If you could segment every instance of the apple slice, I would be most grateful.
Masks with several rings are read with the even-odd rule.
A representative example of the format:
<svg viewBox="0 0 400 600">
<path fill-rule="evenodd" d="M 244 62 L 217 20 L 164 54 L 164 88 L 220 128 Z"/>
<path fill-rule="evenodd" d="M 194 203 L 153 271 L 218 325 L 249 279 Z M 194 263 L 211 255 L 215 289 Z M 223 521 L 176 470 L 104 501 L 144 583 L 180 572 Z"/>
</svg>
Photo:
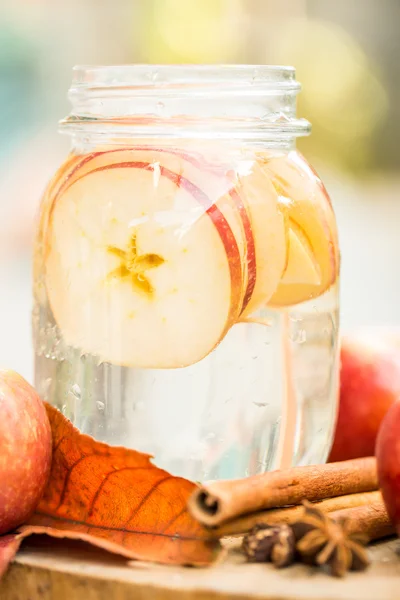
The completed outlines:
<svg viewBox="0 0 400 600">
<path fill-rule="evenodd" d="M 288 244 L 288 255 L 287 264 L 281 280 L 281 284 L 304 284 L 318 286 L 321 284 L 321 275 L 319 265 L 314 255 L 312 246 L 305 232 L 293 220 L 289 219 Z"/>
<path fill-rule="evenodd" d="M 49 214 L 52 208 L 54 201 L 60 190 L 76 167 L 81 162 L 82 157 L 72 154 L 70 154 L 49 182 L 41 200 L 40 211 L 40 217 L 37 223 L 36 242 L 33 254 L 33 294 L 36 301 L 43 305 L 46 303 L 46 289 L 43 280 L 42 274 L 44 258 L 43 253 L 43 245 L 41 241 L 45 239 Z"/>
<path fill-rule="evenodd" d="M 276 292 L 269 301 L 269 306 L 277 307 L 297 304 L 320 296 L 334 284 L 338 276 L 340 260 L 337 233 L 334 214 L 325 188 L 315 173 L 300 154 L 296 152 L 291 152 L 287 156 L 265 158 L 263 169 L 272 182 L 279 195 L 279 199 L 282 210 L 285 214 L 289 228 L 297 227 L 296 232 L 303 231 L 307 242 L 297 246 L 297 252 L 307 252 L 311 249 L 314 265 L 318 265 L 319 282 L 311 279 L 306 282 L 294 281 L 293 276 L 290 282 L 284 277 Z M 301 279 L 301 270 L 305 265 L 297 267 Z"/>
<path fill-rule="evenodd" d="M 256 268 L 255 247 L 251 223 L 247 209 L 241 197 L 235 188 L 235 178 L 231 176 L 235 171 L 235 164 L 227 162 L 222 163 L 217 161 L 211 162 L 198 152 L 193 152 L 184 147 L 168 146 L 160 147 L 142 143 L 130 148 L 121 148 L 104 150 L 99 149 L 89 155 L 82 157 L 80 162 L 69 175 L 62 189 L 63 192 L 77 179 L 88 173 L 105 166 L 113 164 L 140 160 L 154 164 L 161 163 L 170 170 L 183 176 L 198 187 L 212 200 L 222 213 L 235 237 L 241 258 L 243 283 L 243 292 L 241 300 L 242 311 L 246 307 L 253 293 L 256 279 Z M 213 148 L 203 147 L 202 151 L 210 158 L 213 154 Z"/>
<path fill-rule="evenodd" d="M 176 368 L 196 363 L 214 349 L 237 318 L 242 294 L 242 272 L 239 248 L 229 223 L 221 211 L 201 189 L 180 174 L 164 166 L 161 160 L 149 162 L 134 160 L 131 152 L 129 162 L 103 164 L 77 178 L 59 195 L 51 211 L 46 242 L 46 283 L 51 308 L 66 342 L 105 361 L 127 366 L 150 368 Z"/>
<path fill-rule="evenodd" d="M 239 195 L 243 200 L 249 219 L 249 224 L 254 240 L 254 248 L 255 266 L 253 270 L 250 291 L 248 287 L 242 312 L 242 319 L 244 319 L 266 304 L 277 289 L 287 262 L 287 247 L 284 217 L 279 207 L 278 195 L 269 178 L 257 162 L 251 161 L 239 165 L 237 190 Z"/>
<path fill-rule="evenodd" d="M 231 161 L 210 164 L 210 161 L 198 155 L 194 156 L 184 152 L 178 151 L 183 160 L 190 163 L 190 179 L 198 183 L 210 196 L 220 198 L 215 202 L 227 220 L 235 235 L 242 260 L 243 292 L 241 315 L 245 318 L 263 306 L 276 290 L 286 262 L 286 247 L 284 219 L 279 207 L 277 192 L 256 161 L 239 159 L 232 157 Z M 175 151 L 167 148 L 164 152 L 170 153 Z M 226 156 L 230 156 L 228 150 Z"/>
</svg>

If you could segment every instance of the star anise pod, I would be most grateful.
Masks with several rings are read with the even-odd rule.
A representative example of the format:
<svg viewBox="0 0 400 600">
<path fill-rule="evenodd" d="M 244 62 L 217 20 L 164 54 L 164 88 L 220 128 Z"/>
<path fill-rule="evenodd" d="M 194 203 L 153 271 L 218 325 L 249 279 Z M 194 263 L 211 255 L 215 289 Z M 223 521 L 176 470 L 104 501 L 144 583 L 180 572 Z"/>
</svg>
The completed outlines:
<svg viewBox="0 0 400 600">
<path fill-rule="evenodd" d="M 364 570 L 369 564 L 369 559 L 364 546 L 367 541 L 363 535 L 349 533 L 349 521 L 335 521 L 308 502 L 304 501 L 304 513 L 300 520 L 291 525 L 296 541 L 296 549 L 303 561 L 322 566 L 328 566 L 333 576 L 343 577 L 348 570 Z"/>
<path fill-rule="evenodd" d="M 295 538 L 291 527 L 285 524 L 272 526 L 262 524 L 254 526 L 244 538 L 242 546 L 244 552 L 249 560 L 256 562 L 272 562 L 276 567 L 280 568 L 285 567 L 293 563 L 295 558 Z"/>
</svg>

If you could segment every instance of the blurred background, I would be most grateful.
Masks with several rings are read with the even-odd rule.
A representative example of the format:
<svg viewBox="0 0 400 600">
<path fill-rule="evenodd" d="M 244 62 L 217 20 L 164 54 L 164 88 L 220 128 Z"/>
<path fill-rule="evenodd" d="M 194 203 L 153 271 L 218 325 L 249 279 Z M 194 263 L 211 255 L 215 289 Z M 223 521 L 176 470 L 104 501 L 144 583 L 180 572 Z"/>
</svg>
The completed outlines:
<svg viewBox="0 0 400 600">
<path fill-rule="evenodd" d="M 342 295 L 342 323 L 345 328 L 366 324 L 400 324 L 400 275 L 397 262 L 400 257 L 400 153 L 397 146 L 400 133 L 400 0 L 94 0 L 0 0 L 0 364 L 17 370 L 32 380 L 32 357 L 30 323 L 31 293 L 31 242 L 34 229 L 34 218 L 44 186 L 68 152 L 69 140 L 57 133 L 57 121 L 70 111 L 66 97 L 73 64 L 162 63 L 240 63 L 294 65 L 303 87 L 299 100 L 299 114 L 313 122 L 312 138 L 300 140 L 299 146 L 321 174 L 332 196 L 338 219 L 343 258 Z"/>
</svg>

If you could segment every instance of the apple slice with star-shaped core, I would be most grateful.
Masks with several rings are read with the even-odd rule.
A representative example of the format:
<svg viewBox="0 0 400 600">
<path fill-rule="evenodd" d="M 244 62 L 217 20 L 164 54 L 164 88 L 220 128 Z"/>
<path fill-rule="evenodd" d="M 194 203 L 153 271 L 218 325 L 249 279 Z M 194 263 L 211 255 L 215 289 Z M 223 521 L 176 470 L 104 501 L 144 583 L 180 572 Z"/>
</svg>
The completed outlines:
<svg viewBox="0 0 400 600">
<path fill-rule="evenodd" d="M 51 308 L 66 342 L 105 361 L 127 366 L 157 368 L 177 368 L 195 363 L 212 351 L 237 319 L 242 295 L 242 272 L 240 251 L 234 234 L 224 214 L 201 189 L 177 171 L 164 166 L 162 157 L 148 161 L 130 152 L 128 161 L 98 165 L 74 179 L 57 197 L 50 212 L 46 240 L 46 283 Z"/>
<path fill-rule="evenodd" d="M 208 158 L 198 152 L 193 152 L 190 148 L 171 146 L 158 147 L 147 144 L 141 144 L 131 148 L 99 149 L 81 158 L 80 163 L 72 169 L 62 189 L 64 191 L 78 178 L 95 170 L 105 166 L 117 163 L 121 164 L 135 160 L 140 160 L 154 164 L 161 163 L 171 171 L 178 173 L 197 186 L 213 201 L 223 214 L 235 237 L 241 257 L 243 282 L 242 311 L 246 307 L 253 293 L 256 279 L 256 268 L 255 245 L 251 223 L 248 212 L 241 196 L 236 189 L 235 163 L 231 162 L 210 161 L 213 154 L 212 148 L 202 148 Z"/>
<path fill-rule="evenodd" d="M 335 282 L 338 276 L 340 259 L 339 255 L 337 233 L 334 215 L 327 192 L 319 178 L 300 154 L 294 151 L 280 157 L 266 157 L 263 168 L 270 179 L 279 195 L 279 201 L 286 220 L 288 232 L 288 264 L 281 283 L 268 304 L 274 307 L 293 305 L 318 297 L 328 290 Z M 292 273 L 290 282 L 288 278 L 288 273 Z M 297 271 L 297 282 L 293 279 Z M 293 233 L 298 239 L 294 242 Z"/>
</svg>

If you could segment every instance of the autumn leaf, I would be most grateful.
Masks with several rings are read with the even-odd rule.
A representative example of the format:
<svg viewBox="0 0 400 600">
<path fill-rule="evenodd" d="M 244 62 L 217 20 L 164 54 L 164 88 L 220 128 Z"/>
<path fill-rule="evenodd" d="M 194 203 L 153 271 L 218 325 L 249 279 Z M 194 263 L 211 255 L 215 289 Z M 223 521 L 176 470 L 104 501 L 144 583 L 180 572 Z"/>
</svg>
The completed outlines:
<svg viewBox="0 0 400 600">
<path fill-rule="evenodd" d="M 188 499 L 196 485 L 185 479 L 174 476 L 152 464 L 149 455 L 125 448 L 108 446 L 80 433 L 61 413 L 50 405 L 46 405 L 53 435 L 53 455 L 50 479 L 43 497 L 34 515 L 24 526 L 20 527 L 18 539 L 35 533 L 82 540 L 129 558 L 176 564 L 207 565 L 212 562 L 220 546 L 217 540 L 189 515 L 186 508 Z"/>
<path fill-rule="evenodd" d="M 12 534 L 4 535 L 0 537 L 0 578 L 5 572 L 9 564 L 13 559 L 17 552 L 22 541 L 17 534 L 13 533 Z"/>
</svg>

